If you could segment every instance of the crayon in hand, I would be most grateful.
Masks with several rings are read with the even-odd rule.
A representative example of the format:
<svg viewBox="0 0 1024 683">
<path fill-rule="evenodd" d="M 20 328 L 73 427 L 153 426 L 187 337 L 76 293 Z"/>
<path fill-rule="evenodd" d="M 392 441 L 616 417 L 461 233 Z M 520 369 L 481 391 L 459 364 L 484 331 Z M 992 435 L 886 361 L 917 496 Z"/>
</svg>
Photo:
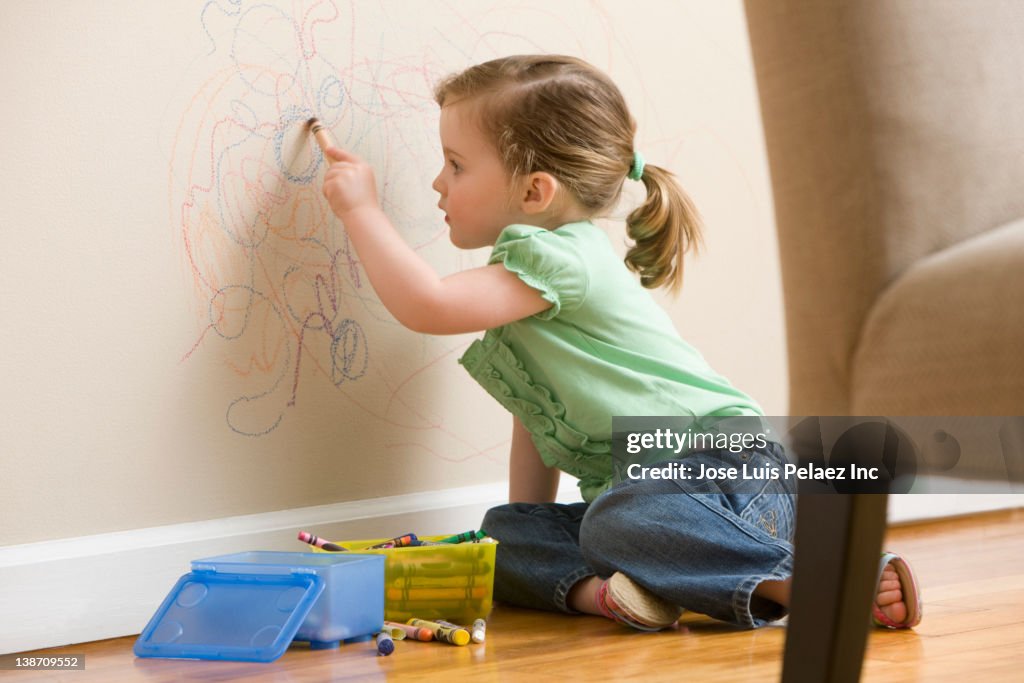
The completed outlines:
<svg viewBox="0 0 1024 683">
<path fill-rule="evenodd" d="M 327 551 L 340 552 L 347 551 L 348 549 L 340 545 L 333 543 L 304 531 L 300 531 L 298 534 L 298 540 L 303 542 L 320 548 Z"/>
<path fill-rule="evenodd" d="M 325 126 L 315 117 L 308 120 L 307 124 L 309 131 L 313 136 L 323 152 L 332 146 L 332 142 Z"/>
</svg>

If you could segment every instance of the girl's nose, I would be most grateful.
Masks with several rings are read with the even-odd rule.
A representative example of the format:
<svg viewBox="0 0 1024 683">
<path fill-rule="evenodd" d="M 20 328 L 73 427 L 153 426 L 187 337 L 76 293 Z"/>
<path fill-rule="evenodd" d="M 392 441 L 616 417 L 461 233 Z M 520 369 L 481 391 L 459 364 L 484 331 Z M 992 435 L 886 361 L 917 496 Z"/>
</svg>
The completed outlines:
<svg viewBox="0 0 1024 683">
<path fill-rule="evenodd" d="M 433 181 L 431 187 L 438 193 L 443 195 L 442 188 L 441 180 L 442 172 L 437 175 Z"/>
</svg>

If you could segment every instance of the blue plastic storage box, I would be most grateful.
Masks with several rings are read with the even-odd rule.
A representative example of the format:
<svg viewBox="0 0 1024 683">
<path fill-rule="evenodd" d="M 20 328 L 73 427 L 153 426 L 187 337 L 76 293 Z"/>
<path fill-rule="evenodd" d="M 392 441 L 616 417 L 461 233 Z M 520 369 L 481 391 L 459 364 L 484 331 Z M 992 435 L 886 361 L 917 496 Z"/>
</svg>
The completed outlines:
<svg viewBox="0 0 1024 683">
<path fill-rule="evenodd" d="M 181 577 L 157 610 L 133 647 L 136 656 L 269 662 L 281 656 L 293 640 L 308 641 L 313 648 L 337 647 L 341 641 L 352 642 L 368 640 L 383 627 L 384 605 L 384 557 L 380 555 L 299 553 L 295 552 L 254 551 L 193 560 L 191 572 Z"/>
</svg>

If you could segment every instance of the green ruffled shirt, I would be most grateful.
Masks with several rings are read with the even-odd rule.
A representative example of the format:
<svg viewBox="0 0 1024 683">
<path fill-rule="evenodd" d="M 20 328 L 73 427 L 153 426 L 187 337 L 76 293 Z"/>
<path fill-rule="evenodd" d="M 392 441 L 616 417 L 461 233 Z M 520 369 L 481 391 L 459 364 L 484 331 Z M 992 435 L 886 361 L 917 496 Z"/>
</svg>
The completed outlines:
<svg viewBox="0 0 1024 683">
<path fill-rule="evenodd" d="M 681 339 L 668 315 L 629 272 L 603 232 L 590 221 L 566 224 L 554 230 L 524 225 L 509 225 L 499 235 L 488 263 L 501 263 L 552 303 L 551 307 L 533 316 L 487 331 L 482 339 L 473 342 L 459 361 L 482 387 L 523 422 L 544 462 L 578 478 L 582 496 L 589 503 L 612 484 L 611 416 L 709 416 L 764 415 L 759 405 L 713 370 L 695 348 Z"/>
</svg>

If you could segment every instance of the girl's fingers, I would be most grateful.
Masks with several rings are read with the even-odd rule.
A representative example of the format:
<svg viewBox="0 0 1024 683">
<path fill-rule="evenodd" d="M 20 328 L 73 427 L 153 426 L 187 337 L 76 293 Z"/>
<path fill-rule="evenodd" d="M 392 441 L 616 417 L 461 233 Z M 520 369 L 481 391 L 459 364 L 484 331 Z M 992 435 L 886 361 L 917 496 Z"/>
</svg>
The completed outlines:
<svg viewBox="0 0 1024 683">
<path fill-rule="evenodd" d="M 359 161 L 359 157 L 335 146 L 331 146 L 325 150 L 325 154 L 331 161 L 354 162 Z"/>
</svg>

